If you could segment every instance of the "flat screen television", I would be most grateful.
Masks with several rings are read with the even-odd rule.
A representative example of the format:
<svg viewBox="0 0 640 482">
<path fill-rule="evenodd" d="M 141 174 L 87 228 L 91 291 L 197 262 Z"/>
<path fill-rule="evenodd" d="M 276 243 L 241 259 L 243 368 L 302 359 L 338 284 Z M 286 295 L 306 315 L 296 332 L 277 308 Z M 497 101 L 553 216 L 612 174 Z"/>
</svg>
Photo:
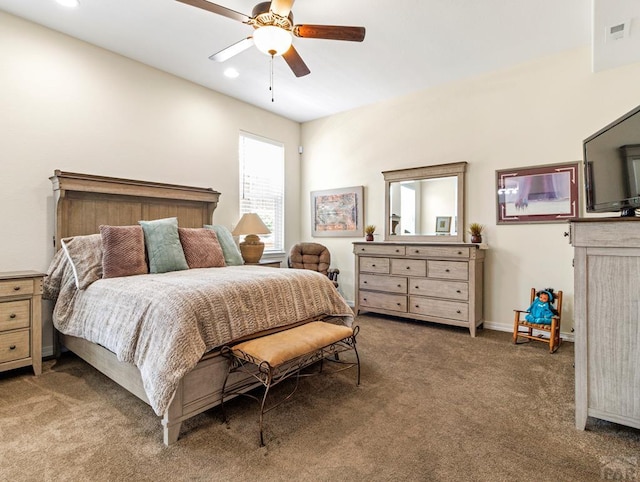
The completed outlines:
<svg viewBox="0 0 640 482">
<path fill-rule="evenodd" d="M 586 212 L 619 212 L 621 216 L 635 216 L 635 210 L 640 207 L 640 106 L 583 140 L 586 199 Z"/>
</svg>

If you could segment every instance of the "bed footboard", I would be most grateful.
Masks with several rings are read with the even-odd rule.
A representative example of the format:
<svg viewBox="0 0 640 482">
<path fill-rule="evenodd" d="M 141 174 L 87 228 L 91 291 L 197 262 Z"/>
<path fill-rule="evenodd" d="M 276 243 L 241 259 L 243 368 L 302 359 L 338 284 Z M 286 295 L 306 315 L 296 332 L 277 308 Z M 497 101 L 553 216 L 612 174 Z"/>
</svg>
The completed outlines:
<svg viewBox="0 0 640 482">
<path fill-rule="evenodd" d="M 227 372 L 228 361 L 220 355 L 219 350 L 205 355 L 194 369 L 185 375 L 180 382 L 173 399 L 162 418 L 161 423 L 163 427 L 163 440 L 166 445 L 170 445 L 178 440 L 182 422 L 194 416 L 220 404 L 224 379 Z M 115 354 L 101 346 L 76 337 L 66 335 L 59 333 L 59 343 L 127 390 L 148 404 L 139 370 L 134 365 L 117 360 Z M 228 383 L 239 386 L 244 385 L 251 376 L 240 373 Z M 260 385 L 256 383 L 244 390 L 246 391 Z"/>
</svg>

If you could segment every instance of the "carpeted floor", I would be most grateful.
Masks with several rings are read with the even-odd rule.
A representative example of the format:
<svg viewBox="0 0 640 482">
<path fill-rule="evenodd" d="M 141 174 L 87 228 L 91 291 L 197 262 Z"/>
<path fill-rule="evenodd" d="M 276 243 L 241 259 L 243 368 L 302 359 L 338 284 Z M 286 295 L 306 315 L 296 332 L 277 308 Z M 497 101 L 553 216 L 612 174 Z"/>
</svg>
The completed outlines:
<svg viewBox="0 0 640 482">
<path fill-rule="evenodd" d="M 595 481 L 611 475 L 607 467 L 624 467 L 627 480 L 640 479 L 640 430 L 591 419 L 585 432 L 574 429 L 573 345 L 565 342 L 554 356 L 540 343 L 514 346 L 510 334 L 481 329 L 474 340 L 466 330 L 375 316 L 360 316 L 358 345 L 362 361 L 362 385 L 356 388 L 354 369 L 329 376 L 304 378 L 295 397 L 266 415 L 266 447 L 258 447 L 258 405 L 244 396 L 229 403 L 230 426 L 221 425 L 219 409 L 213 409 L 183 424 L 180 440 L 170 448 L 163 445 L 160 421 L 149 407 L 71 354 L 45 362 L 42 376 L 35 378 L 28 368 L 0 374 L 0 480 L 23 481 L 199 481 L 222 480 L 265 481 Z M 282 384 L 279 389 L 283 393 L 289 388 Z"/>
</svg>

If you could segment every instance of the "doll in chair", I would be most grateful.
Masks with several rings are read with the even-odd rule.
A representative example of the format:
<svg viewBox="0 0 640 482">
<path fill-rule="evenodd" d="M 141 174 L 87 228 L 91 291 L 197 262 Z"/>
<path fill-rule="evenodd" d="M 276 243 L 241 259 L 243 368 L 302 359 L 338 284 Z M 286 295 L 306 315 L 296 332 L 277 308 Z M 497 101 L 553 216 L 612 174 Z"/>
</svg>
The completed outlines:
<svg viewBox="0 0 640 482">
<path fill-rule="evenodd" d="M 530 323 L 550 325 L 552 322 L 552 318 L 558 314 L 557 310 L 552 306 L 555 301 L 555 295 L 552 288 L 547 288 L 536 293 L 536 298 L 527 310 L 528 314 L 525 316 L 525 320 Z"/>
</svg>

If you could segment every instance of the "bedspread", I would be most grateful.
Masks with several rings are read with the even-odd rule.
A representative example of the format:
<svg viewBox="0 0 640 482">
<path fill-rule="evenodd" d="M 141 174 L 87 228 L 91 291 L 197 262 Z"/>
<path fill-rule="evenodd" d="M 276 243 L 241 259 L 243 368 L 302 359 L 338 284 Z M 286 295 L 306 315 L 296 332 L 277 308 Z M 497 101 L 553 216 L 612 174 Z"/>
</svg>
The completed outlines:
<svg viewBox="0 0 640 482">
<path fill-rule="evenodd" d="M 194 367 L 207 351 L 243 337 L 271 328 L 280 327 L 322 315 L 338 316 L 349 327 L 354 314 L 327 277 L 309 270 L 267 268 L 259 266 L 234 266 L 221 268 L 196 269 L 159 274 L 151 274 L 98 280 L 85 290 L 77 290 L 72 282 L 58 279 L 60 290 L 53 314 L 54 325 L 62 333 L 86 339 L 113 351 L 120 361 L 134 364 L 139 368 L 146 393 L 155 414 L 162 415 L 168 406 L 181 378 Z"/>
</svg>

